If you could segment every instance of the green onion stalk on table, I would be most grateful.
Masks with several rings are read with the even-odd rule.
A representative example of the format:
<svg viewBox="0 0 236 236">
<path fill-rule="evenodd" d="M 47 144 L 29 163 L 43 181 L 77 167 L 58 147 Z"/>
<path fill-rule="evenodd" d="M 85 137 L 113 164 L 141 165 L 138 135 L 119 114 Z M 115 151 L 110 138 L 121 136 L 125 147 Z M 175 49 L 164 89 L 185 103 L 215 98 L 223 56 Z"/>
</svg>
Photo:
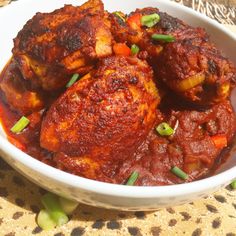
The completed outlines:
<svg viewBox="0 0 236 236">
<path fill-rule="evenodd" d="M 71 215 L 73 211 L 77 208 L 78 204 L 77 202 L 57 196 L 51 193 L 47 193 L 41 199 L 42 203 L 45 208 L 40 211 L 37 217 L 37 222 L 40 227 L 45 230 L 49 230 L 55 228 L 56 226 L 60 226 L 66 224 L 69 220 L 68 214 L 69 215 Z"/>
</svg>

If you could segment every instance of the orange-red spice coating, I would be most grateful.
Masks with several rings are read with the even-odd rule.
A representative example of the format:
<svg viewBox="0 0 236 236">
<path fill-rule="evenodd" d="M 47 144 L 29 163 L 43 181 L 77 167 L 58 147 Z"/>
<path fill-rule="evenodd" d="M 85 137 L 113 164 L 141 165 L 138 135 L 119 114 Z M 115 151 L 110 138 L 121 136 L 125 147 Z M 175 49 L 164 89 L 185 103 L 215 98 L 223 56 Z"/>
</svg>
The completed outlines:
<svg viewBox="0 0 236 236">
<path fill-rule="evenodd" d="M 27 22 L 23 28 L 18 34 L 14 41 L 13 55 L 24 78 L 30 81 L 31 85 L 36 88 L 42 88 L 45 90 L 55 90 L 64 86 L 70 78 L 71 74 L 76 72 L 83 74 L 89 72 L 98 58 L 104 57 L 112 54 L 112 36 L 109 27 L 109 22 L 106 20 L 103 3 L 99 0 L 92 0 L 79 7 L 70 5 L 66 5 L 62 8 L 49 13 L 37 13 L 32 19 Z"/>
<path fill-rule="evenodd" d="M 71 87 L 51 106 L 44 119 L 42 125 L 40 141 L 42 147 L 54 152 L 62 152 L 70 156 L 112 161 L 113 163 L 131 158 L 139 145 L 143 142 L 153 125 L 156 119 L 157 106 L 160 102 L 156 87 L 153 81 L 153 74 L 152 70 L 147 63 L 136 58 L 116 56 L 104 59 L 100 63 L 97 69 L 77 82 Z"/>
</svg>

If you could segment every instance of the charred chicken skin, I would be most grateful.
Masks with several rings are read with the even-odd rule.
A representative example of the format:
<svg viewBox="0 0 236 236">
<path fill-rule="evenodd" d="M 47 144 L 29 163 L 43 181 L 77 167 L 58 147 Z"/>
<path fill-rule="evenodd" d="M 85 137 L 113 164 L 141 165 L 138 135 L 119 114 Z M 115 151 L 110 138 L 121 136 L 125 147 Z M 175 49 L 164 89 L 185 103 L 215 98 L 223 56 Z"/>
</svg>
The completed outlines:
<svg viewBox="0 0 236 236">
<path fill-rule="evenodd" d="M 136 58 L 122 57 L 110 57 L 100 61 L 97 69 L 84 77 L 67 90 L 51 107 L 43 120 L 40 140 L 41 146 L 55 153 L 63 153 L 72 158 L 68 161 L 77 165 L 77 171 L 85 175 L 90 174 L 91 170 L 83 173 L 84 166 L 86 165 L 92 169 L 101 168 L 103 164 L 112 163 L 113 167 L 125 160 L 131 158 L 137 148 L 145 139 L 156 119 L 156 110 L 159 103 L 159 98 L 157 90 L 153 80 L 153 73 L 151 68 L 147 63 Z M 57 160 L 62 158 L 56 156 Z M 60 165 L 64 164 L 60 160 Z M 64 166 L 66 168 L 67 160 Z"/>
<path fill-rule="evenodd" d="M 112 25 L 112 32 L 115 39 L 121 42 L 127 42 L 129 45 L 136 44 L 143 50 L 147 51 L 149 55 L 149 61 L 153 66 L 158 76 L 167 86 L 187 100 L 193 103 L 203 105 L 209 105 L 217 103 L 223 100 L 229 96 L 231 89 L 235 86 L 236 76 L 236 70 L 234 66 L 228 59 L 224 57 L 218 49 L 209 41 L 209 37 L 203 28 L 194 28 L 186 24 L 180 20 L 160 11 L 155 8 L 145 8 L 140 10 L 137 10 L 129 15 L 125 22 L 120 19 L 117 15 L 111 13 L 110 18 Z M 156 13 L 160 16 L 160 21 L 154 26 L 150 28 L 141 25 L 141 20 L 142 16 L 148 15 Z M 173 36 L 174 42 L 166 43 L 161 41 L 157 41 L 151 38 L 154 34 L 168 35 Z"/>
<path fill-rule="evenodd" d="M 26 24 L 14 40 L 13 56 L 25 80 L 30 81 L 32 88 L 36 89 L 41 88 L 48 91 L 52 90 L 56 90 L 63 87 L 69 81 L 71 74 L 76 73 L 84 74 L 90 71 L 97 59 L 107 56 L 112 55 L 112 37 L 109 28 L 109 22 L 106 20 L 103 3 L 99 0 L 91 0 L 78 8 L 71 5 L 66 5 L 62 8 L 50 13 L 38 13 L 30 20 Z"/>
<path fill-rule="evenodd" d="M 13 56 L 8 66 L 6 67 L 3 78 L 0 82 L 0 87 L 5 100 L 11 107 L 14 110 L 21 114 L 26 115 L 40 110 L 49 106 L 51 102 L 45 103 L 45 97 L 50 97 L 51 100 L 55 99 L 60 92 L 64 89 L 65 85 L 70 79 L 73 73 L 77 73 L 84 74 L 90 71 L 98 59 L 110 55 L 112 52 L 111 44 L 112 40 L 109 23 L 106 19 L 103 4 L 100 0 L 92 0 L 79 7 L 68 5 L 51 13 L 38 13 L 30 20 L 26 24 L 14 40 Z M 53 93 L 49 92 L 53 89 Z"/>
</svg>

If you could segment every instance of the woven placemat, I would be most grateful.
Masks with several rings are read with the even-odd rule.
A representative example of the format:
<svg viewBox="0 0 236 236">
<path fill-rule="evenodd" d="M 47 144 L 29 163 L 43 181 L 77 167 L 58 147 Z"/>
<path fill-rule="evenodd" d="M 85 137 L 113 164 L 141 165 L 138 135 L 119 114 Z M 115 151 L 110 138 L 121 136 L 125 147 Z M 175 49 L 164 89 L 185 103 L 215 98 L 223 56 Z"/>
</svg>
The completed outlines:
<svg viewBox="0 0 236 236">
<path fill-rule="evenodd" d="M 177 0 L 175 1 L 179 3 L 192 8 L 195 10 L 205 14 L 210 17 L 216 20 L 222 24 L 225 24 L 236 25 L 236 0 L 212 0 L 208 1 L 202 0 Z"/>
<path fill-rule="evenodd" d="M 9 236 L 46 235 L 63 236 L 97 235 L 106 236 L 126 235 L 139 236 L 145 235 L 156 236 L 181 236 L 185 235 L 196 236 L 236 236 L 236 192 L 229 188 L 223 189 L 212 195 L 207 198 L 198 200 L 192 203 L 147 213 L 143 212 L 122 212 L 100 209 L 81 204 L 71 218 L 70 223 L 51 231 L 42 231 L 37 225 L 35 221 L 36 215 L 41 207 L 40 198 L 45 191 L 29 181 L 15 171 L 8 165 L 0 159 L 0 236 Z M 176 1 L 208 15 L 236 32 L 236 0 L 222 0 L 214 1 L 192 0 L 181 0 Z M 10 3 L 10 0 L 0 0 L 0 6 Z"/>
</svg>

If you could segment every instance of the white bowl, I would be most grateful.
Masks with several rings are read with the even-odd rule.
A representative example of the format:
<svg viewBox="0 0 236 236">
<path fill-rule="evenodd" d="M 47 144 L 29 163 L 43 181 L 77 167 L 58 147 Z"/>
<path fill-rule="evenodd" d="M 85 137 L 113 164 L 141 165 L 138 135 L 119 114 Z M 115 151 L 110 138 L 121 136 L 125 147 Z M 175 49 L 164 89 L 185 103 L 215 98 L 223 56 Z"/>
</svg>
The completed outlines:
<svg viewBox="0 0 236 236">
<path fill-rule="evenodd" d="M 190 183 L 170 186 L 150 187 L 140 187 L 109 184 L 91 180 L 66 173 L 40 162 L 21 151 L 7 141 L 2 129 L 0 132 L 0 154 L 10 165 L 29 179 L 44 188 L 57 194 L 88 204 L 100 207 L 117 209 L 122 210 L 153 210 L 162 207 L 167 207 L 190 202 L 199 197 L 205 196 L 230 183 L 236 176 L 236 159 L 233 155 L 216 175 L 208 178 Z M 104 0 L 105 8 L 110 11 L 120 10 L 125 12 L 129 12 L 138 8 L 150 6 L 159 8 L 164 11 L 185 21 L 191 25 L 205 27 L 215 43 L 224 51 L 224 53 L 236 63 L 236 36 L 219 24 L 212 20 L 192 10 L 172 2 L 164 0 L 145 0 L 141 1 L 133 0 Z M 0 9 L 0 59 L 0 68 L 4 67 L 11 55 L 11 50 L 13 45 L 12 40 L 27 21 L 37 12 L 48 12 L 67 4 L 79 5 L 85 1 L 73 0 L 42 0 L 38 1 L 28 0 L 22 0 Z M 236 102 L 236 97 L 232 99 Z"/>
</svg>

